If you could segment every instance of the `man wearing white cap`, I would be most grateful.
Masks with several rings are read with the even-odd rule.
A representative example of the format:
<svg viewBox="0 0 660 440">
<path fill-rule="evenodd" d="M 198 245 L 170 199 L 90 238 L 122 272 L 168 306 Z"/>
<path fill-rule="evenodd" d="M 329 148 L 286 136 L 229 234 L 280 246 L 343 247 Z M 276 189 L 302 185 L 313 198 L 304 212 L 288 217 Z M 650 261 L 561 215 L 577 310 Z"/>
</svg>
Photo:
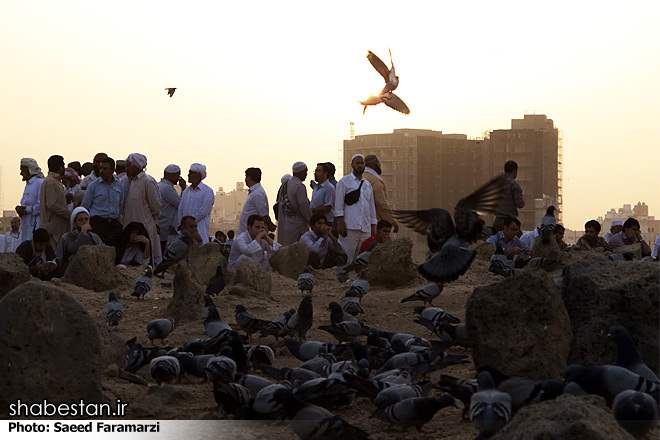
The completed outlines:
<svg viewBox="0 0 660 440">
<path fill-rule="evenodd" d="M 609 233 L 604 234 L 603 239 L 607 242 L 609 243 L 611 237 L 616 234 L 622 231 L 623 229 L 623 222 L 620 220 L 613 220 L 612 223 Z"/>
<path fill-rule="evenodd" d="M 92 232 L 92 227 L 90 223 L 90 216 L 88 210 L 81 206 L 74 209 L 70 216 L 71 231 L 63 235 L 60 240 L 56 252 L 56 257 L 58 268 L 60 275 L 63 275 L 69 263 L 76 254 L 80 247 L 84 245 L 104 245 L 103 241 L 96 233 Z M 98 179 L 93 181 L 95 183 Z"/>
<path fill-rule="evenodd" d="M 20 238 L 20 242 L 31 240 L 33 231 L 40 227 L 40 191 L 44 178 L 43 174 L 35 159 L 29 158 L 22 158 L 20 165 L 20 173 L 24 182 L 26 182 L 24 192 L 19 206 L 16 206 L 15 210 L 21 219 L 22 226 Z"/>
<path fill-rule="evenodd" d="M 279 214 L 278 215 L 278 242 L 284 246 L 289 245 L 300 240 L 300 238 L 309 228 L 309 222 L 312 215 L 310 204 L 303 181 L 306 179 L 308 170 L 306 164 L 302 162 L 295 162 L 292 167 L 292 176 L 283 186 L 278 201 Z"/>
<path fill-rule="evenodd" d="M 202 239 L 202 243 L 205 244 L 209 242 L 210 217 L 214 202 L 214 194 L 213 190 L 201 181 L 207 176 L 205 165 L 197 163 L 193 163 L 190 167 L 188 175 L 188 181 L 191 185 L 183 191 L 178 210 L 178 218 L 179 224 L 184 216 L 193 216 L 197 221 L 197 229 Z"/>
<path fill-rule="evenodd" d="M 154 178 L 144 172 L 147 165 L 147 157 L 139 153 L 131 153 L 126 160 L 126 176 L 122 178 L 123 196 L 122 201 L 123 225 L 127 225 L 132 222 L 142 223 L 148 233 L 152 246 L 152 256 L 154 264 L 158 264 L 162 259 L 160 245 L 158 238 L 159 229 L 157 223 L 161 208 L 161 199 L 157 184 Z"/>
<path fill-rule="evenodd" d="M 180 203 L 181 197 L 173 185 L 178 184 L 182 191 L 186 189 L 186 181 L 181 177 L 180 168 L 177 164 L 170 164 L 165 168 L 163 177 L 158 184 L 158 188 L 161 196 L 162 201 L 160 215 L 157 223 L 160 230 L 160 237 L 161 249 L 165 249 L 169 236 L 178 236 L 177 231 L 178 223 L 178 210 Z"/>
<path fill-rule="evenodd" d="M 365 170 L 365 157 L 361 154 L 357 154 L 352 157 L 351 166 L 354 172 L 341 178 L 337 184 L 335 198 L 335 216 L 337 220 L 338 233 L 345 238 L 343 241 L 349 261 L 353 260 L 357 255 L 361 243 L 368 238 L 376 234 L 377 219 L 373 195 L 372 185 L 362 176 Z"/>
</svg>

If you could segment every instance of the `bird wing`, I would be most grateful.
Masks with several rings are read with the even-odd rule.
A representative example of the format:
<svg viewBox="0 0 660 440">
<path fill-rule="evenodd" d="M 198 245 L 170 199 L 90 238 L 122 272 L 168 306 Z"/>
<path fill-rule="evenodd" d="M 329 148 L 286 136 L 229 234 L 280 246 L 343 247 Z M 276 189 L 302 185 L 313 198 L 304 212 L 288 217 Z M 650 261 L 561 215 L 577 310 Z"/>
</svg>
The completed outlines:
<svg viewBox="0 0 660 440">
<path fill-rule="evenodd" d="M 391 92 L 383 96 L 383 101 L 387 106 L 400 112 L 404 114 L 410 114 L 410 111 L 406 104 L 396 95 Z"/>
<path fill-rule="evenodd" d="M 432 224 L 438 220 L 443 218 L 447 218 L 451 221 L 449 214 L 446 210 L 439 208 L 432 208 L 434 209 L 422 210 L 393 210 L 392 213 L 397 219 L 416 232 L 423 235 L 427 235 L 428 234 Z"/>
<path fill-rule="evenodd" d="M 481 215 L 486 214 L 495 213 L 503 191 L 506 185 L 507 179 L 505 174 L 501 174 L 492 179 L 474 191 L 466 197 L 460 200 L 455 209 L 467 209 Z"/>
<path fill-rule="evenodd" d="M 367 54 L 367 58 L 371 64 L 378 72 L 382 76 L 386 83 L 389 81 L 389 69 L 381 59 L 372 52 L 368 50 Z"/>
</svg>

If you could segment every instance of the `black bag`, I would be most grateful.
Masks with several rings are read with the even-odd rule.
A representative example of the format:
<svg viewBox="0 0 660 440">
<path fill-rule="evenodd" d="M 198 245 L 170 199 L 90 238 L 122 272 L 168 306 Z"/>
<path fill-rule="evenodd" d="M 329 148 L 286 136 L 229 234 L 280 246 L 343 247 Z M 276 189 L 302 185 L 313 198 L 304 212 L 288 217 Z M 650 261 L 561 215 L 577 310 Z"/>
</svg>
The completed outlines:
<svg viewBox="0 0 660 440">
<path fill-rule="evenodd" d="M 360 183 L 357 189 L 349 192 L 345 194 L 345 196 L 344 201 L 345 205 L 352 205 L 358 202 L 360 197 L 361 189 L 362 186 L 365 180 L 363 179 Z"/>
</svg>

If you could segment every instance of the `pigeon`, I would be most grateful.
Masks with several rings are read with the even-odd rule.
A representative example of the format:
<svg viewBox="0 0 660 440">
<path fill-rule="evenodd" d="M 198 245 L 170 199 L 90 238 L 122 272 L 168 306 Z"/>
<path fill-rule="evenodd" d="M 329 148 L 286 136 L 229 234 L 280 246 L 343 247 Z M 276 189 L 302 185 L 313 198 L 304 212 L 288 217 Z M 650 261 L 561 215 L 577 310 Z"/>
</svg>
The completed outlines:
<svg viewBox="0 0 660 440">
<path fill-rule="evenodd" d="M 419 432 L 423 432 L 423 425 L 429 422 L 439 410 L 448 406 L 455 406 L 455 400 L 450 394 L 446 394 L 438 398 L 416 397 L 405 399 L 385 408 L 378 409 L 371 415 L 389 423 L 401 425 L 405 429 L 414 426 Z"/>
<path fill-rule="evenodd" d="M 356 341 L 355 341 L 341 347 L 347 347 L 352 353 L 356 360 L 366 360 L 371 368 L 375 368 L 377 369 L 381 367 L 395 354 L 390 350 L 385 349 L 369 345 L 363 345 Z"/>
<path fill-rule="evenodd" d="M 152 285 L 152 271 L 150 267 L 148 267 L 144 274 L 137 279 L 135 284 L 134 289 L 132 296 L 135 296 L 138 300 L 142 298 L 143 299 L 147 292 L 151 291 Z"/>
<path fill-rule="evenodd" d="M 615 364 L 621 367 L 626 368 L 652 382 L 660 382 L 660 378 L 642 361 L 641 357 L 635 347 L 633 342 L 626 329 L 618 324 L 610 327 L 607 337 L 617 343 L 617 356 Z"/>
<path fill-rule="evenodd" d="M 206 290 L 206 295 L 217 295 L 224 289 L 226 282 L 224 276 L 223 269 L 222 265 L 217 266 L 215 275 L 209 280 Z"/>
<path fill-rule="evenodd" d="M 286 324 L 291 317 L 296 313 L 295 309 L 290 309 L 289 311 L 285 311 L 283 315 L 276 318 L 261 330 L 260 337 L 266 337 L 270 335 L 275 336 L 276 340 L 286 335 L 287 333 Z"/>
<path fill-rule="evenodd" d="M 512 399 L 511 404 L 513 410 L 515 411 L 526 405 L 554 399 L 563 393 L 563 383 L 553 379 L 549 379 L 538 382 L 523 378 L 516 377 L 512 377 L 501 382 L 497 387 L 497 389 L 510 395 Z"/>
<path fill-rule="evenodd" d="M 554 211 L 557 209 L 553 206 L 548 206 L 546 213 L 542 218 L 541 225 L 541 229 L 540 233 L 543 244 L 548 244 L 552 238 L 552 234 L 555 228 L 556 224 L 556 220 L 554 216 Z"/>
<path fill-rule="evenodd" d="M 413 295 L 407 297 L 401 300 L 401 303 L 412 301 L 423 301 L 425 306 L 427 303 L 432 306 L 432 300 L 439 296 L 443 289 L 443 284 L 431 283 L 416 291 Z"/>
<path fill-rule="evenodd" d="M 144 366 L 150 363 L 153 358 L 157 357 L 159 349 L 151 348 L 145 348 L 136 341 L 137 337 L 135 337 L 126 342 L 128 350 L 126 357 L 126 362 L 124 370 L 130 373 L 135 373 Z"/>
<path fill-rule="evenodd" d="M 441 375 L 437 388 L 450 394 L 461 401 L 463 405 L 462 419 L 466 421 L 469 410 L 472 396 L 478 391 L 478 385 L 476 380 L 472 379 L 460 379 L 446 375 Z"/>
<path fill-rule="evenodd" d="M 254 397 L 252 407 L 256 415 L 255 419 L 272 419 L 279 420 L 284 419 L 286 413 L 281 405 L 273 400 L 273 395 L 276 390 L 281 389 L 291 389 L 291 384 L 287 381 L 280 381 L 282 382 L 275 383 L 261 389 Z"/>
<path fill-rule="evenodd" d="M 291 428 L 299 438 L 304 440 L 315 438 L 342 438 L 359 440 L 369 438 L 367 433 L 360 429 L 351 425 L 342 419 L 325 409 L 318 406 L 307 403 L 299 399 L 290 390 L 281 388 L 274 391 L 272 400 L 282 405 L 286 413 Z"/>
<path fill-rule="evenodd" d="M 618 394 L 615 398 L 612 405 L 612 413 L 618 424 L 639 439 L 658 424 L 658 405 L 654 399 L 647 394 L 630 390 L 625 390 Z"/>
<path fill-rule="evenodd" d="M 233 374 L 237 372 L 238 368 L 236 362 L 228 356 L 222 354 L 218 356 L 213 356 L 206 361 L 205 372 L 207 378 L 214 383 L 220 381 L 227 381 L 233 379 Z M 220 353 L 225 353 L 230 354 L 230 350 L 224 350 Z"/>
<path fill-rule="evenodd" d="M 435 333 L 437 326 L 441 323 L 457 324 L 461 320 L 446 312 L 442 308 L 432 307 L 416 306 L 413 313 L 419 315 L 419 318 L 413 322 L 415 322 L 425 326 Z"/>
<path fill-rule="evenodd" d="M 341 321 L 343 322 L 334 323 L 330 325 L 323 325 L 318 327 L 318 328 L 331 334 L 340 342 L 350 342 L 355 340 L 359 336 L 364 335 L 368 335 L 369 331 L 369 327 L 367 327 L 363 324 L 357 321 Z"/>
<path fill-rule="evenodd" d="M 345 283 L 348 279 L 348 274 L 352 271 L 360 271 L 368 267 L 368 262 L 370 254 L 373 249 L 378 243 L 374 240 L 365 251 L 361 253 L 349 264 L 345 266 L 338 266 L 336 270 L 337 272 L 337 280 L 341 283 Z"/>
<path fill-rule="evenodd" d="M 171 266 L 188 257 L 190 250 L 191 238 L 188 232 L 184 230 L 179 238 L 175 240 L 170 244 L 167 247 L 164 253 L 162 261 L 158 264 L 153 273 L 161 278 L 164 278 L 165 271 Z M 163 275 L 158 275 L 162 273 Z"/>
<path fill-rule="evenodd" d="M 380 103 L 385 103 L 389 107 L 401 113 L 406 114 L 410 114 L 410 111 L 407 105 L 395 94 L 391 92 L 388 92 L 381 95 L 371 95 L 363 101 L 357 101 L 364 106 L 363 115 L 364 115 L 368 106 L 372 105 L 376 105 Z"/>
<path fill-rule="evenodd" d="M 465 348 L 470 348 L 469 340 L 467 334 L 466 325 L 454 325 L 447 323 L 439 323 L 436 327 L 435 333 L 438 337 L 444 341 L 451 343 L 451 345 L 457 345 L 461 346 Z"/>
<path fill-rule="evenodd" d="M 332 355 L 322 354 L 312 358 L 300 365 L 300 369 L 301 368 L 307 369 L 316 373 L 324 377 L 327 368 L 329 367 L 337 361 L 337 357 Z"/>
<path fill-rule="evenodd" d="M 484 222 L 478 215 L 485 213 L 494 213 L 499 203 L 500 198 L 508 182 L 506 175 L 502 174 L 492 179 L 458 202 L 454 211 L 454 222 L 449 211 L 438 208 L 419 211 L 393 211 L 395 216 L 418 233 L 427 235 L 427 243 L 430 251 L 436 255 L 418 267 L 418 271 L 428 280 L 438 283 L 444 283 L 456 280 L 467 271 L 476 256 L 476 251 L 468 249 L 469 245 L 480 238 Z"/>
<path fill-rule="evenodd" d="M 123 317 L 123 305 L 117 301 L 116 297 L 114 292 L 109 292 L 109 299 L 105 306 L 105 314 L 108 324 L 117 328 L 119 322 Z"/>
<path fill-rule="evenodd" d="M 204 321 L 204 326 L 206 333 L 209 338 L 216 338 L 229 332 L 232 330 L 230 326 L 221 319 L 217 308 L 207 308 L 208 313 L 205 323 Z"/>
<path fill-rule="evenodd" d="M 308 267 L 305 266 L 302 273 L 298 277 L 297 282 L 298 280 L 298 287 L 304 296 L 305 290 L 311 294 L 316 282 L 314 275 L 310 273 Z"/>
<path fill-rule="evenodd" d="M 166 88 L 163 90 L 167 90 L 169 97 L 171 98 L 175 92 L 176 88 Z"/>
<path fill-rule="evenodd" d="M 341 305 L 334 301 L 329 304 L 329 308 L 331 311 L 330 318 L 331 324 L 335 324 L 339 322 L 346 321 L 351 321 L 358 322 L 357 318 L 350 314 L 344 312 Z"/>
<path fill-rule="evenodd" d="M 313 315 L 312 296 L 307 293 L 302 300 L 296 313 L 293 314 L 286 324 L 287 333 L 296 335 L 300 339 L 305 340 L 306 333 L 311 327 L 313 323 Z"/>
<path fill-rule="evenodd" d="M 283 344 L 288 348 L 292 355 L 303 362 L 308 361 L 318 356 L 328 354 L 334 351 L 337 347 L 333 344 L 316 341 L 298 341 L 292 338 L 286 338 Z"/>
<path fill-rule="evenodd" d="M 261 330 L 267 326 L 271 321 L 262 320 L 251 314 L 247 312 L 246 308 L 242 305 L 237 305 L 235 309 L 235 316 L 236 322 L 241 329 L 246 332 L 247 336 L 250 337 L 254 333 Z"/>
<path fill-rule="evenodd" d="M 285 367 L 281 368 L 277 368 L 268 366 L 262 366 L 261 370 L 267 375 L 278 381 L 285 380 L 292 382 L 290 383 L 298 382 L 303 383 L 315 379 L 321 378 L 321 375 L 311 370 L 300 368 L 289 368 Z"/>
<path fill-rule="evenodd" d="M 254 345 L 249 348 L 247 354 L 249 362 L 254 365 L 273 365 L 275 356 L 273 349 L 271 347 L 264 345 Z"/>
<path fill-rule="evenodd" d="M 370 288 L 369 283 L 367 277 L 367 269 L 362 269 L 359 277 L 352 283 L 344 295 L 348 296 L 355 297 L 361 302 L 362 297 L 368 293 Z"/>
<path fill-rule="evenodd" d="M 205 306 L 202 310 L 202 324 L 205 324 L 208 318 L 210 308 L 215 308 L 217 311 L 219 316 L 220 314 L 220 308 L 217 307 L 210 295 L 206 294 L 204 298 L 205 302 Z"/>
<path fill-rule="evenodd" d="M 495 384 L 491 375 L 488 371 L 481 371 L 478 376 L 478 391 L 471 397 L 470 412 L 470 418 L 473 424 L 479 431 L 478 439 L 489 439 L 503 427 L 508 423 L 511 417 L 511 396 L 508 394 L 495 389 Z"/>
<path fill-rule="evenodd" d="M 660 384 L 649 381 L 625 368 L 613 365 L 607 365 L 592 367 L 588 367 L 572 364 L 565 369 L 563 375 L 565 382 L 574 382 L 589 394 L 596 394 L 604 397 L 608 404 L 611 405 L 614 398 L 621 392 L 627 390 L 631 390 L 643 392 L 649 394 L 657 402 L 660 396 Z"/>
<path fill-rule="evenodd" d="M 394 91 L 398 86 L 399 79 L 396 75 L 391 54 L 391 50 L 389 50 L 391 63 L 391 69 L 389 69 L 383 61 L 371 51 L 367 51 L 367 59 L 378 73 L 382 76 L 385 81 L 386 85 L 379 94 L 380 95 L 390 92 Z"/>
<path fill-rule="evenodd" d="M 161 339 L 161 343 L 164 344 L 164 340 L 174 329 L 176 325 L 175 321 L 170 318 L 165 319 L 156 319 L 149 322 L 146 327 L 149 339 L 152 344 L 154 339 Z"/>
<path fill-rule="evenodd" d="M 181 369 L 178 358 L 172 356 L 162 355 L 164 356 L 159 356 L 151 360 L 150 365 L 150 371 L 152 378 L 154 378 L 159 385 L 164 382 L 171 382 L 179 378 Z"/>
<path fill-rule="evenodd" d="M 359 314 L 365 314 L 358 299 L 354 297 L 349 296 L 345 296 L 340 301 L 343 311 L 350 315 L 355 316 Z"/>
<path fill-rule="evenodd" d="M 377 409 L 382 409 L 408 398 L 419 397 L 427 397 L 434 384 L 430 382 L 426 381 L 416 385 L 406 384 L 394 385 L 379 392 L 373 402 Z"/>
<path fill-rule="evenodd" d="M 240 417 L 249 404 L 252 399 L 252 396 L 249 390 L 243 386 L 232 382 L 221 382 L 214 382 L 213 394 L 217 405 L 222 408 L 227 414 L 231 414 Z"/>
</svg>

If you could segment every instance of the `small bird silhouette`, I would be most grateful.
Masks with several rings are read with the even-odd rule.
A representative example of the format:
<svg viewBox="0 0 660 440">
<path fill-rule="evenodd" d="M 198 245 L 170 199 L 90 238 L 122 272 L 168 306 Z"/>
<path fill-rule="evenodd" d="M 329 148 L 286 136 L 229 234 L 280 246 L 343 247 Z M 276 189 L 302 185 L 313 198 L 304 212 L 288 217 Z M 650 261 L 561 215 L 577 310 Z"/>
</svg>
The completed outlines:
<svg viewBox="0 0 660 440">
<path fill-rule="evenodd" d="M 364 106 L 363 114 L 365 114 L 367 106 L 372 105 L 376 105 L 382 102 L 391 108 L 408 115 L 410 111 L 406 104 L 396 95 L 391 92 L 398 87 L 399 81 L 399 77 L 396 75 L 390 49 L 391 68 L 388 68 L 382 60 L 371 51 L 367 51 L 367 58 L 374 68 L 382 76 L 386 83 L 384 87 L 378 95 L 371 95 L 366 99 L 358 102 Z"/>
<path fill-rule="evenodd" d="M 163 90 L 167 90 L 169 97 L 171 98 L 175 92 L 176 88 L 166 88 Z"/>
</svg>

